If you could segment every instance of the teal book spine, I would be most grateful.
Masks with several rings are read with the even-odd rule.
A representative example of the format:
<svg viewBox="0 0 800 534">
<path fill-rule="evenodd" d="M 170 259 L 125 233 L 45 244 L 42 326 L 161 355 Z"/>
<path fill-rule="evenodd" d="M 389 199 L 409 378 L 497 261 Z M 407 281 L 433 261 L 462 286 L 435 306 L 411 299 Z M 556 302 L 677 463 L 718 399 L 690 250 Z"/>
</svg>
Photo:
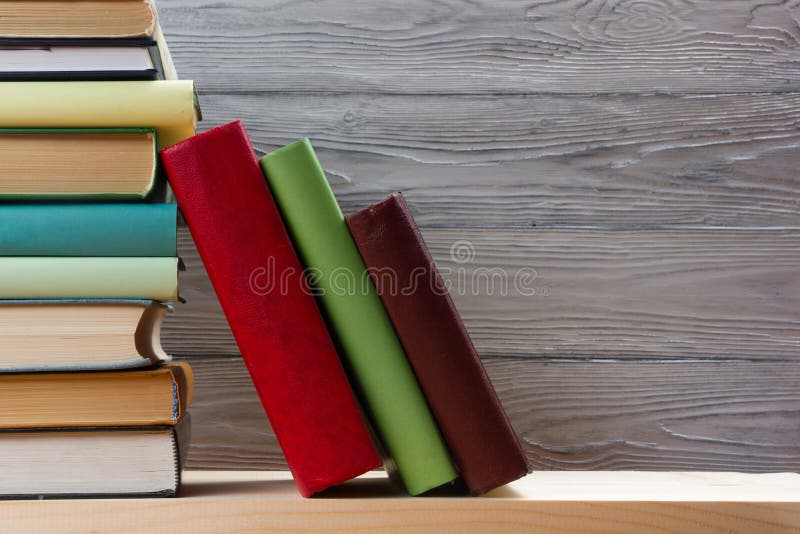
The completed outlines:
<svg viewBox="0 0 800 534">
<path fill-rule="evenodd" d="M 0 205 L 0 256 L 109 257 L 176 257 L 177 204 L 36 204 L 32 205 Z"/>
<path fill-rule="evenodd" d="M 416 495 L 455 480 L 457 473 L 444 442 L 388 316 L 372 282 L 321 167 L 307 138 L 278 150 L 261 159 L 262 168 L 304 266 L 311 273 L 316 293 L 346 366 L 350 371 L 379 436 L 408 492 Z"/>
</svg>

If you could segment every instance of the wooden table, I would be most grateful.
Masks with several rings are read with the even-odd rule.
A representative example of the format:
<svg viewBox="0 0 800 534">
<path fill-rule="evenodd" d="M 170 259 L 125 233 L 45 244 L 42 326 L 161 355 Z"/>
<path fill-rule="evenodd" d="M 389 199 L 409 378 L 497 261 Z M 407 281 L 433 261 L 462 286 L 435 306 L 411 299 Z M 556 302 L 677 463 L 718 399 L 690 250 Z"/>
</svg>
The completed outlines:
<svg viewBox="0 0 800 534">
<path fill-rule="evenodd" d="M 312 499 L 300 499 L 287 472 L 186 471 L 185 482 L 179 499 L 142 499 L 39 501 L 0 501 L 0 530 L 11 532 L 150 532 L 187 532 L 200 533 L 290 531 L 387 532 L 409 532 L 461 533 L 472 532 L 624 533 L 639 534 L 650 532 L 688 534 L 698 532 L 750 533 L 800 532 L 800 474 L 743 475 L 734 473 L 540 472 L 479 498 L 443 497 L 407 498 L 387 483 L 382 473 L 373 473 Z"/>
</svg>

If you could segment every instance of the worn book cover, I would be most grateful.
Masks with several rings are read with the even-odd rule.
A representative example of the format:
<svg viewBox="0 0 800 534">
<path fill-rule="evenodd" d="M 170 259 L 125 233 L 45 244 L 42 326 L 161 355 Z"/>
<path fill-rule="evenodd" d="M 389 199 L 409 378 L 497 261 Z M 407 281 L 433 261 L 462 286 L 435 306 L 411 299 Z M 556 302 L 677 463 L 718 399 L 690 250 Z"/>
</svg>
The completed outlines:
<svg viewBox="0 0 800 534">
<path fill-rule="evenodd" d="M 524 476 L 531 468 L 493 387 L 409 209 L 401 194 L 395 193 L 384 200 L 347 217 L 347 223 L 400 339 L 426 397 L 466 484 L 473 493 L 480 494 Z"/>
<path fill-rule="evenodd" d="M 312 296 L 306 289 L 300 264 L 256 159 L 254 151 L 240 122 L 233 122 L 201 134 L 162 152 L 163 161 L 180 206 L 246 365 L 301 493 L 308 496 L 355 477 L 379 466 L 380 462 L 338 356 Z"/>
</svg>

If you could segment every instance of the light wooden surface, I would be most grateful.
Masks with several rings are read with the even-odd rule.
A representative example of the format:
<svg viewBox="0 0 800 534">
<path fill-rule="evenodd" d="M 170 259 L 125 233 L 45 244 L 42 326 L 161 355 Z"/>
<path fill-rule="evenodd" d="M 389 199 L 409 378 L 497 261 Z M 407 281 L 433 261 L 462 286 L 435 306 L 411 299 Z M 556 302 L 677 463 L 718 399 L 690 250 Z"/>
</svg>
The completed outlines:
<svg viewBox="0 0 800 534">
<path fill-rule="evenodd" d="M 316 531 L 353 532 L 452 532 L 645 533 L 785 533 L 800 530 L 800 474 L 671 473 L 619 472 L 538 473 L 479 498 L 447 496 L 413 498 L 402 495 L 387 483 L 382 473 L 371 474 L 312 499 L 301 499 L 286 472 L 216 472 L 185 472 L 184 488 L 177 499 L 140 499 L 0 502 L 0 515 L 4 526 L 19 532 L 192 532 L 196 533 Z"/>
<path fill-rule="evenodd" d="M 800 469 L 800 410 L 796 385 L 800 366 L 800 246 L 800 68 L 799 0 L 563 0 L 518 2 L 509 0 L 321 0 L 156 0 L 180 76 L 197 80 L 205 118 L 201 130 L 242 117 L 257 149 L 264 152 L 302 136 L 310 136 L 346 213 L 398 190 L 403 190 L 438 263 L 446 268 L 535 270 L 534 296 L 483 291 L 454 296 L 534 465 L 548 469 L 657 469 L 775 471 Z M 195 362 L 199 378 L 191 467 L 286 467 L 241 365 L 227 326 L 187 233 L 182 231 L 179 248 L 190 269 L 182 277 L 182 293 L 190 301 L 169 319 L 163 335 L 169 351 Z M 475 252 L 466 266 L 453 261 L 450 247 L 466 240 Z"/>
</svg>

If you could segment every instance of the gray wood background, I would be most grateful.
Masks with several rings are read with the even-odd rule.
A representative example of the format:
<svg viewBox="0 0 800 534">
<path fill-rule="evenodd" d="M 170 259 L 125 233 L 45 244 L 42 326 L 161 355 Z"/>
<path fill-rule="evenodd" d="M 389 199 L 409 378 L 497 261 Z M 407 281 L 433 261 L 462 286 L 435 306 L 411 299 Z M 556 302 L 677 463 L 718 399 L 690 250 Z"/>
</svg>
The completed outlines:
<svg viewBox="0 0 800 534">
<path fill-rule="evenodd" d="M 161 21 L 181 77 L 197 80 L 205 119 L 200 130 L 242 117 L 257 148 L 266 151 L 305 135 L 311 138 L 346 213 L 402 189 L 440 266 L 469 275 L 480 269 L 497 269 L 509 275 L 533 268 L 532 295 L 478 288 L 453 295 L 503 401 L 536 469 L 800 470 L 800 181 L 800 1 L 560 0 L 518 2 L 505 0 L 294 0 L 158 0 Z M 279 468 L 285 465 L 189 235 L 184 228 L 178 246 L 189 269 L 182 278 L 182 293 L 189 300 L 170 318 L 163 334 L 166 349 L 193 363 L 197 377 L 191 468 Z M 459 263 L 450 249 L 467 244 L 470 262 Z"/>
</svg>

